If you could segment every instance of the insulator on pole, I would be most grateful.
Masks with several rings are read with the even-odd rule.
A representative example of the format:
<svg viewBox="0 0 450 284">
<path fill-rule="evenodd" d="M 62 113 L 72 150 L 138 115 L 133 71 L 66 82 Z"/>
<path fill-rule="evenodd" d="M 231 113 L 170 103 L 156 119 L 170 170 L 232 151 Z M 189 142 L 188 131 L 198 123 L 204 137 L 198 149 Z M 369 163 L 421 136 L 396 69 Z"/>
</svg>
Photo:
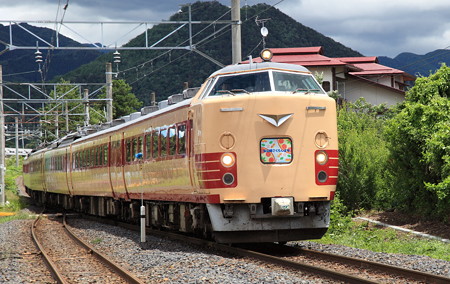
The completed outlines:
<svg viewBox="0 0 450 284">
<path fill-rule="evenodd" d="M 41 53 L 38 49 L 35 53 L 35 59 L 37 63 L 39 63 L 43 62 L 42 57 L 42 51 Z"/>
<path fill-rule="evenodd" d="M 120 53 L 116 50 L 113 54 L 114 63 L 119 63 L 121 62 L 121 58 Z"/>
</svg>

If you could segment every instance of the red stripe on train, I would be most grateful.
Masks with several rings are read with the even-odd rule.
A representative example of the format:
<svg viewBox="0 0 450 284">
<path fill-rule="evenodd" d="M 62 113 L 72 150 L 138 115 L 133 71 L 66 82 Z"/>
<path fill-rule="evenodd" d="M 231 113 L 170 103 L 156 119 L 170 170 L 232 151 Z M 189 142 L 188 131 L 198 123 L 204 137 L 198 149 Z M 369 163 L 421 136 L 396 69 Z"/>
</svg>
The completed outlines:
<svg viewBox="0 0 450 284">
<path fill-rule="evenodd" d="M 338 167 L 339 165 L 338 150 L 317 150 L 314 154 L 314 160 L 316 157 L 317 153 L 323 151 L 324 153 L 325 151 L 328 156 L 328 160 L 325 164 L 321 165 L 316 161 L 315 164 L 315 180 L 317 185 L 335 185 L 337 184 L 338 176 Z M 322 173 L 320 172 L 325 172 L 328 178 L 324 181 L 320 181 L 319 178 L 319 173 Z"/>
<path fill-rule="evenodd" d="M 238 183 L 237 170 L 237 158 L 234 152 L 231 153 L 235 156 L 235 162 L 233 166 L 229 167 L 223 166 L 220 160 L 222 156 L 225 152 L 217 152 L 215 153 L 207 153 L 195 155 L 195 166 L 197 174 L 200 184 L 200 188 L 210 189 L 213 188 L 232 188 L 236 187 Z M 223 178 L 226 173 L 231 173 L 234 177 L 234 182 L 228 185 L 224 183 Z"/>
</svg>

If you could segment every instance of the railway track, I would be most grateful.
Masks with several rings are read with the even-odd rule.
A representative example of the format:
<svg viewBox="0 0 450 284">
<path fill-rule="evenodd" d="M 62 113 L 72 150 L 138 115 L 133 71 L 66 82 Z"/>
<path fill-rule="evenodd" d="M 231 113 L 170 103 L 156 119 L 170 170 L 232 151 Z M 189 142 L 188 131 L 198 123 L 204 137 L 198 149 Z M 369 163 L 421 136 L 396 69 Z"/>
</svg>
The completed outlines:
<svg viewBox="0 0 450 284">
<path fill-rule="evenodd" d="M 320 267 L 325 269 L 334 271 L 339 278 L 341 274 L 350 276 L 353 275 L 359 278 L 357 275 L 365 275 L 360 277 L 368 280 L 365 282 L 359 282 L 363 280 L 354 280 L 350 278 L 344 281 L 349 283 L 395 283 L 399 282 L 406 283 L 411 283 L 415 282 L 422 283 L 450 283 L 450 278 L 433 274 L 418 271 L 366 260 L 306 249 L 302 248 L 283 245 L 267 244 L 263 246 L 259 245 L 250 245 L 242 246 L 244 249 L 253 251 L 265 257 L 267 255 L 276 259 L 281 258 L 287 261 L 286 265 L 280 260 L 281 265 L 290 266 L 290 262 L 297 263 L 319 263 Z M 339 279 L 330 274 L 331 278 Z M 310 267 L 306 266 L 307 270 Z"/>
<path fill-rule="evenodd" d="M 41 252 L 55 279 L 59 283 L 144 283 L 137 277 L 130 272 L 122 268 L 111 260 L 95 250 L 89 245 L 76 237 L 66 225 L 64 217 L 63 224 L 57 219 L 61 219 L 62 215 L 56 215 L 46 218 L 41 215 L 33 222 L 31 230 L 34 241 Z"/>
<path fill-rule="evenodd" d="M 147 233 L 180 241 L 186 242 L 203 247 L 209 247 L 229 254 L 252 258 L 269 263 L 286 267 L 292 269 L 313 274 L 331 279 L 348 283 L 450 283 L 450 278 L 433 274 L 422 272 L 370 261 L 305 249 L 297 247 L 273 244 L 267 244 L 232 246 L 219 244 L 212 242 L 179 234 L 147 229 Z M 124 223 L 118 223 L 119 226 L 138 231 L 139 227 Z"/>
</svg>

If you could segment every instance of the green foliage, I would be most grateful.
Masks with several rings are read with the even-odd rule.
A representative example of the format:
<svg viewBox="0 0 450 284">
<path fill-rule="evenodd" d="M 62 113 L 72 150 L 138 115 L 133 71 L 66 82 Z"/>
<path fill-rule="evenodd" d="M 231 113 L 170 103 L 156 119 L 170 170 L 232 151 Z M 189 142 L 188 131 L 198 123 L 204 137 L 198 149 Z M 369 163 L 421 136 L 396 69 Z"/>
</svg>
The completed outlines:
<svg viewBox="0 0 450 284">
<path fill-rule="evenodd" d="M 17 214 L 10 216 L 0 217 L 0 224 L 8 222 L 14 220 L 29 219 L 34 218 L 29 215 L 29 214 L 22 212 L 18 212 Z"/>
<path fill-rule="evenodd" d="M 331 205 L 330 212 L 330 225 L 328 230 L 327 235 L 332 238 L 335 236 L 338 236 L 344 233 L 349 227 L 352 222 L 351 215 L 348 211 L 347 207 L 344 205 L 339 196 L 336 196 Z"/>
<path fill-rule="evenodd" d="M 127 115 L 138 110 L 142 107 L 142 102 L 137 99 L 135 95 L 131 92 L 133 88 L 123 80 L 113 80 L 113 118 L 117 118 L 122 116 Z"/>
<path fill-rule="evenodd" d="M 387 167 L 389 150 L 383 136 L 382 130 L 385 119 L 379 117 L 379 113 L 383 106 L 374 107 L 366 102 L 363 98 L 354 103 L 345 103 L 338 111 L 339 155 L 339 176 L 337 190 L 341 198 L 344 205 L 351 210 L 362 209 L 379 208 L 384 206 L 387 192 L 389 191 L 389 185 L 386 181 L 389 174 Z"/>
<path fill-rule="evenodd" d="M 43 119 L 42 127 L 45 134 L 43 139 L 46 141 L 53 141 L 56 137 L 56 129 L 58 126 L 59 132 L 58 136 L 62 137 L 72 132 L 75 132 L 79 126 L 83 126 L 85 118 L 84 115 L 84 104 L 78 100 L 83 99 L 76 85 L 71 85 L 70 82 L 60 78 L 59 84 L 55 90 L 51 91 L 50 96 L 55 98 L 72 99 L 76 99 L 79 101 L 68 102 L 67 104 L 58 102 L 46 104 L 46 105 L 43 109 L 47 114 Z M 96 105 L 90 105 L 90 124 L 96 124 L 105 120 L 100 110 L 102 106 Z M 67 131 L 66 113 L 68 109 L 71 115 L 68 121 L 68 127 L 69 131 Z"/>
<path fill-rule="evenodd" d="M 399 106 L 398 114 L 387 124 L 386 135 L 389 140 L 391 149 L 390 166 L 396 185 L 392 192 L 398 206 L 424 214 L 437 216 L 448 220 L 450 213 L 450 102 L 450 68 L 444 65 L 435 74 L 417 79 L 415 86 L 408 92 L 405 103 Z"/>
<path fill-rule="evenodd" d="M 6 159 L 5 185 L 6 189 L 5 194 L 6 192 L 6 203 L 3 209 L 1 206 L 0 208 L 2 211 L 6 211 L 15 212 L 20 210 L 25 207 L 23 200 L 21 200 L 17 193 L 17 189 L 16 180 L 22 173 L 22 164 L 23 160 L 21 157 L 19 161 L 19 166 L 16 167 L 16 162 L 15 157 L 11 157 Z"/>
<path fill-rule="evenodd" d="M 352 221 L 349 215 L 333 214 L 333 206 L 341 207 L 338 200 L 337 206 L 336 203 L 332 205 L 332 219 L 329 230 L 321 240 L 316 240 L 318 243 L 343 245 L 357 248 L 380 252 L 391 253 L 397 253 L 413 255 L 425 255 L 434 258 L 450 261 L 450 256 L 448 253 L 450 245 L 439 241 L 416 237 L 408 234 L 398 232 L 392 229 L 386 228 L 378 228 L 366 222 L 358 222 Z"/>
<path fill-rule="evenodd" d="M 379 252 L 392 253 L 398 253 L 414 255 L 425 255 L 434 258 L 450 261 L 450 256 L 448 252 L 450 245 L 442 242 L 413 236 L 405 233 L 401 233 L 389 228 L 379 228 L 366 222 L 352 221 L 352 214 L 344 204 L 341 197 L 337 196 L 331 205 L 330 214 L 331 219 L 329 229 L 323 238 L 319 240 L 315 240 L 315 242 L 327 244 L 338 244 L 362 249 L 366 249 Z"/>
<path fill-rule="evenodd" d="M 11 157 L 6 159 L 6 165 L 5 182 L 6 190 L 16 190 L 16 180 L 22 173 L 22 166 L 23 158 L 19 156 L 19 165 L 17 168 L 16 165 L 15 157 Z"/>
</svg>

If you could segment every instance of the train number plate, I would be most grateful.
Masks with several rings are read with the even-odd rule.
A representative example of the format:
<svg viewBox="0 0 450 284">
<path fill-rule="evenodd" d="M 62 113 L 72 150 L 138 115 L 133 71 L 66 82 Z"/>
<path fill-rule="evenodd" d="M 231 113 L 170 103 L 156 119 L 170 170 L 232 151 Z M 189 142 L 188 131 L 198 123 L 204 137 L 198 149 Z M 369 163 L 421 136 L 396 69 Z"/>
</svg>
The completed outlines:
<svg viewBox="0 0 450 284">
<path fill-rule="evenodd" d="M 262 163 L 267 164 L 288 164 L 292 162 L 292 140 L 289 138 L 279 137 L 281 138 L 265 138 L 261 139 L 260 144 L 260 158 Z"/>
</svg>

